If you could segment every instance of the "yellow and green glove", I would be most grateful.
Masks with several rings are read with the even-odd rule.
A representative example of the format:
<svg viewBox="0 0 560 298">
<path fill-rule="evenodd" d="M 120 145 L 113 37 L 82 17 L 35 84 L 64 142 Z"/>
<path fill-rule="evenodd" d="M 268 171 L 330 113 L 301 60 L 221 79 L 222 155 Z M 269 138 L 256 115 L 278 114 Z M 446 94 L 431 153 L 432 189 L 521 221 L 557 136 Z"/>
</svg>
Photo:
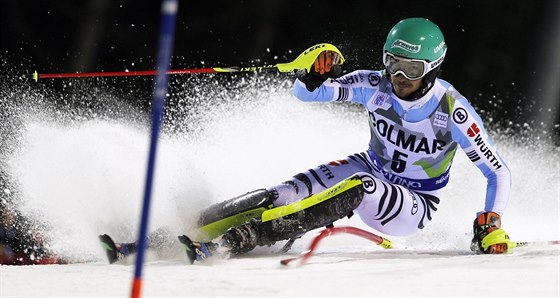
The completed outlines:
<svg viewBox="0 0 560 298">
<path fill-rule="evenodd" d="M 471 244 L 471 250 L 478 254 L 482 253 L 487 254 L 500 254 L 507 253 L 508 251 L 516 246 L 514 242 L 510 241 L 509 236 L 501 227 L 501 220 L 500 215 L 494 212 L 485 212 L 478 215 L 473 224 L 473 229 L 474 235 Z"/>
</svg>

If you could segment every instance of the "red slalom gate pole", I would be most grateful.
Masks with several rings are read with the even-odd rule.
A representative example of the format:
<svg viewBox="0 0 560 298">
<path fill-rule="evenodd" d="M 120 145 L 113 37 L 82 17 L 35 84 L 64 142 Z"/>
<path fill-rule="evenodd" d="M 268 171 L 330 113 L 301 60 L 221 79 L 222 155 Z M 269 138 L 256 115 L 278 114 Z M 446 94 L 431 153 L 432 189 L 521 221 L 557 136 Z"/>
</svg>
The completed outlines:
<svg viewBox="0 0 560 298">
<path fill-rule="evenodd" d="M 335 227 L 327 228 L 324 230 L 314 238 L 306 252 L 298 257 L 286 259 L 280 261 L 281 264 L 286 266 L 295 260 L 300 260 L 300 264 L 303 265 L 312 256 L 320 241 L 325 238 L 337 234 L 343 234 L 343 233 L 355 235 L 366 239 L 372 241 L 378 245 L 384 248 L 388 249 L 392 247 L 392 243 L 391 241 L 380 236 L 374 234 L 370 232 L 354 227 L 347 226 L 345 227 Z"/>
</svg>

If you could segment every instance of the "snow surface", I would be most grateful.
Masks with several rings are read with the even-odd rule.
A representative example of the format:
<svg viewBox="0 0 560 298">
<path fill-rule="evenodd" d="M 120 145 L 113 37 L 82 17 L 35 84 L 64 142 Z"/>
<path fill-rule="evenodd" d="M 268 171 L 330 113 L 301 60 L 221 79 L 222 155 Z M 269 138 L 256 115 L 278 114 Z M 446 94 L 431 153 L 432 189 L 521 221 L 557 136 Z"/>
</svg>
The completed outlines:
<svg viewBox="0 0 560 298">
<path fill-rule="evenodd" d="M 189 266 L 180 261 L 151 261 L 145 266 L 143 293 L 145 297 L 171 297 L 178 296 L 189 297 L 212 296 L 243 297 L 292 296 L 346 297 L 351 296 L 378 297 L 389 296 L 424 296 L 512 297 L 559 296 L 558 251 L 517 252 L 506 256 L 474 256 L 465 251 L 410 251 L 402 250 L 382 252 L 365 248 L 367 244 L 363 243 L 364 247 L 339 248 L 330 253 L 324 252 L 312 259 L 308 265 L 294 268 L 281 268 L 279 264 L 280 256 L 251 256 L 239 259 L 217 260 L 204 264 Z M 123 297 L 129 294 L 134 267 L 129 265 L 109 265 L 99 262 L 84 264 L 32 266 L 2 266 L 2 297 Z"/>
<path fill-rule="evenodd" d="M 150 252 L 144 271 L 143 297 L 192 297 L 217 296 L 240 297 L 325 296 L 490 297 L 560 297 L 560 252 L 558 247 L 550 246 L 519 248 L 509 255 L 472 255 L 469 249 L 472 222 L 475 215 L 484 205 L 485 179 L 462 153 L 457 153 L 447 193 L 432 221 L 421 233 L 408 237 L 388 237 L 395 245 L 394 249 L 385 250 L 364 239 L 349 235 L 337 235 L 325 239 L 315 255 L 306 266 L 283 268 L 279 260 L 304 252 L 315 233 L 310 233 L 296 242 L 288 255 L 275 254 L 282 245 L 257 249 L 244 257 L 229 259 L 219 257 L 191 266 L 187 265 L 179 247 L 175 254 L 161 258 Z M 49 120 L 40 121 L 30 114 L 21 135 L 20 148 L 9 156 L 10 171 L 17 178 L 24 200 L 18 211 L 48 223 L 50 248 L 77 263 L 66 265 L 23 266 L 0 266 L 0 297 L 121 297 L 129 295 L 134 268 L 133 260 L 124 264 L 108 265 L 96 235 L 108 232 L 119 241 L 132 241 L 136 236 L 142 196 L 148 141 L 148 128 L 122 121 L 92 120 L 70 124 Z M 337 104 L 313 104 L 297 102 L 283 87 L 279 92 L 241 91 L 225 106 L 204 116 L 203 129 L 194 135 L 169 134 L 163 136 L 160 143 L 151 217 L 151 227 L 169 226 L 177 233 L 191 234 L 195 215 L 204 206 L 255 189 L 278 183 L 302 170 L 367 149 L 368 136 L 367 117 L 360 109 Z M 511 200 L 503 220 L 503 227 L 514 241 L 538 241 L 559 239 L 560 162 L 558 149 L 546 143 L 520 146 L 516 142 L 496 138 L 496 143 L 513 174 L 514 183 Z M 356 217 L 335 223 L 368 229 Z"/>
</svg>

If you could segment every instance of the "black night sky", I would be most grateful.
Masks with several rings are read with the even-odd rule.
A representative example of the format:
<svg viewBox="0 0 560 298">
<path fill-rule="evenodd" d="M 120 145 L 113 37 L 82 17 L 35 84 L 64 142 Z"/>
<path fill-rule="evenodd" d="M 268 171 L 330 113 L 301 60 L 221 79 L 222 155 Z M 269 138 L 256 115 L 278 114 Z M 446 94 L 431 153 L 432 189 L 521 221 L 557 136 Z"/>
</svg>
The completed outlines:
<svg viewBox="0 0 560 298">
<path fill-rule="evenodd" d="M 172 68 L 247 66 L 292 61 L 301 51 L 314 44 L 325 42 L 334 43 L 346 57 L 345 71 L 368 68 L 381 69 L 381 50 L 388 31 L 399 20 L 409 17 L 426 17 L 438 24 L 446 37 L 448 52 L 441 77 L 450 82 L 480 110 L 482 114 L 504 125 L 522 125 L 526 123 L 537 128 L 541 122 L 558 136 L 560 118 L 558 111 L 560 78 L 559 37 L 560 1 L 468 1 L 464 0 L 428 1 L 346 1 L 295 0 L 239 1 L 192 1 L 180 0 Z M 153 69 L 159 23 L 159 1 L 106 0 L 84 1 L 2 1 L 0 12 L 0 29 L 1 37 L 0 56 L 5 64 L 4 75 L 16 75 L 37 70 L 41 73 L 138 70 Z"/>
</svg>

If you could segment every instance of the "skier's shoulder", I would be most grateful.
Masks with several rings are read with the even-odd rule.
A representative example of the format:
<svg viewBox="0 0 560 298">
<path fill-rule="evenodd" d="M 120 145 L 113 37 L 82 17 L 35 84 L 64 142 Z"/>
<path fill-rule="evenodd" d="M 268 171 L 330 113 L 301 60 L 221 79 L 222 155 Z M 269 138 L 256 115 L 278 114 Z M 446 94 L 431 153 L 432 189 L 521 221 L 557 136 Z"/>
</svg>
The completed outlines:
<svg viewBox="0 0 560 298">
<path fill-rule="evenodd" d="M 445 80 L 440 78 L 436 78 L 434 82 L 434 89 L 436 89 L 437 93 L 441 93 L 445 94 L 445 96 L 449 98 L 458 99 L 465 96 L 460 94 L 454 86 L 449 82 Z"/>
<path fill-rule="evenodd" d="M 458 108 L 466 108 L 472 111 L 472 107 L 468 99 L 455 88 L 452 84 L 447 81 L 440 78 L 437 78 L 434 83 L 435 94 L 439 94 L 442 99 L 446 99 L 449 103 L 452 108 L 452 110 L 456 110 Z"/>
<path fill-rule="evenodd" d="M 438 78 L 435 83 L 441 88 L 441 93 L 444 94 L 444 98 L 448 103 L 450 108 L 449 110 L 452 124 L 453 138 L 465 148 L 470 146 L 470 137 L 473 133 L 473 131 L 477 131 L 483 129 L 483 121 L 478 113 L 466 97 L 461 94 L 453 85 L 446 81 Z"/>
</svg>

